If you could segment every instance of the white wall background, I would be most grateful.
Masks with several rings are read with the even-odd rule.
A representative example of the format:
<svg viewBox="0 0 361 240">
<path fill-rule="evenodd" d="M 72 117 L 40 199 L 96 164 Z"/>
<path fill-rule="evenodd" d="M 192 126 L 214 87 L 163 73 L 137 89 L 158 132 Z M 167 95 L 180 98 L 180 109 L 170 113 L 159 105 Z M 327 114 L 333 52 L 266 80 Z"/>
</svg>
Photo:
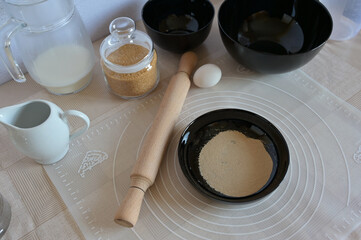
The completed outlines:
<svg viewBox="0 0 361 240">
<path fill-rule="evenodd" d="M 109 34 L 108 28 L 109 24 L 114 18 L 122 16 L 126 16 L 131 18 L 136 21 L 142 17 L 140 15 L 142 7 L 147 0 L 74 0 L 77 9 L 83 21 L 92 40 L 93 41 L 97 40 Z M 12 79 L 11 78 L 6 69 L 4 64 L 0 61 L 0 84 L 1 84 Z M 0 26 L 8 19 L 8 17 L 4 9 L 4 0 L 0 0 Z M 21 54 L 17 52 L 15 46 L 13 50 L 16 59 L 22 67 L 21 60 Z M 4 57 L 3 47 L 0 47 L 0 55 Z M 2 31 L 0 31 L 1 35 L 5 33 Z M 0 41 L 0 46 L 4 45 Z M 3 37 L 0 37 L 1 41 L 2 41 Z M 24 67 L 21 68 L 25 71 Z"/>
</svg>

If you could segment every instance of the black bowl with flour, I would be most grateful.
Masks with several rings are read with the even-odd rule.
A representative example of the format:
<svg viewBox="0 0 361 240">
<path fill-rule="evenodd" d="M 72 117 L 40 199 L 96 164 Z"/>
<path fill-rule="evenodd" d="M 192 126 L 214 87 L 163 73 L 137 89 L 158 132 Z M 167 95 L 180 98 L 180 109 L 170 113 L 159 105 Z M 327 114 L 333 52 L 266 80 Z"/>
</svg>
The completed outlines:
<svg viewBox="0 0 361 240">
<path fill-rule="evenodd" d="M 287 144 L 284 138 L 278 129 L 270 122 L 261 116 L 251 112 L 239 109 L 220 109 L 205 114 L 199 117 L 190 123 L 183 132 L 178 147 L 178 155 L 181 168 L 184 174 L 191 184 L 198 190 L 204 194 L 215 199 L 230 202 L 248 202 L 256 200 L 269 194 L 277 188 L 284 178 L 288 169 L 289 163 L 289 153 Z"/>
</svg>

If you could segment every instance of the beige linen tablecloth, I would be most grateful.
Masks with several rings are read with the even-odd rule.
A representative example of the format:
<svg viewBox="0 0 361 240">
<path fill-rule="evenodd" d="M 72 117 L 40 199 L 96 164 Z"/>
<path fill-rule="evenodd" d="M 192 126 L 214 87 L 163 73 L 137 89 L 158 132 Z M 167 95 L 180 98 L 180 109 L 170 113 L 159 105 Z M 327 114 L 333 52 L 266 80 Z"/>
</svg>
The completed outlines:
<svg viewBox="0 0 361 240">
<path fill-rule="evenodd" d="M 0 191 L 9 202 L 12 208 L 12 218 L 10 226 L 3 239 L 84 239 L 83 235 L 59 194 L 47 175 L 43 167 L 15 150 L 7 137 L 6 129 L 0 126 Z M 328 41 L 320 53 L 309 63 L 300 69 L 340 98 L 346 101 L 361 111 L 361 33 L 354 38 L 345 42 Z M 94 125 L 104 120 L 104 114 L 109 112 L 127 102 L 109 93 L 106 88 L 98 61 L 95 69 L 93 81 L 86 89 L 74 95 L 60 96 L 51 95 L 43 88 L 30 79 L 25 83 L 21 84 L 11 81 L 0 86 L 0 107 L 11 105 L 31 99 L 45 98 L 57 104 L 63 109 L 77 109 L 87 114 Z M 204 63 L 208 57 L 217 51 L 226 51 L 221 42 L 217 26 L 217 19 L 215 18 L 213 24 L 213 28 L 210 35 L 201 47 L 194 50 L 200 56 L 200 64 Z M 164 84 L 176 70 L 180 55 L 167 52 L 156 46 L 159 56 L 159 63 L 161 74 L 161 80 Z M 349 235 L 346 239 L 361 239 L 361 225 Z M 98 55 L 100 41 L 94 43 L 95 50 Z M 217 10 L 220 1 L 214 1 Z M 140 29 L 143 24 L 139 23 Z"/>
</svg>

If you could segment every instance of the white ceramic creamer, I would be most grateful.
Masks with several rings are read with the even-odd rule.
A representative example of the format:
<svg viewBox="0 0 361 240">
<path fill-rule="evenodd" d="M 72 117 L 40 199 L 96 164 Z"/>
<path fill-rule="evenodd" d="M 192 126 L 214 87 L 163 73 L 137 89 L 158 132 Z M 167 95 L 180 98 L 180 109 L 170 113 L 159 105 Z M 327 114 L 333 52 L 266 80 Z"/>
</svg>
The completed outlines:
<svg viewBox="0 0 361 240">
<path fill-rule="evenodd" d="M 12 141 L 16 148 L 25 155 L 33 159 L 40 164 L 51 164 L 60 160 L 65 156 L 69 149 L 69 141 L 74 138 L 82 134 L 89 128 L 90 122 L 89 118 L 84 113 L 74 110 L 69 110 L 65 112 L 53 103 L 45 100 L 33 100 L 21 104 L 5 107 L 0 109 L 0 122 L 5 126 Z M 71 115 L 81 118 L 86 123 L 83 127 L 73 133 L 70 133 L 67 117 Z"/>
</svg>

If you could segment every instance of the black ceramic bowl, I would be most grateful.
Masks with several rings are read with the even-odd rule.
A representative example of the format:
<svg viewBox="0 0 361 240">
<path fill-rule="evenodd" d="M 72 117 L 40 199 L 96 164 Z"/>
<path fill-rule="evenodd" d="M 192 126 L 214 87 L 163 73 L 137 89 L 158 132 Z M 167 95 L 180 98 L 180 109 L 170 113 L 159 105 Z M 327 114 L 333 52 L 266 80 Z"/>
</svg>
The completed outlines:
<svg viewBox="0 0 361 240">
<path fill-rule="evenodd" d="M 287 143 L 277 128 L 266 119 L 254 113 L 248 111 L 237 109 L 221 109 L 209 112 L 197 118 L 187 126 L 182 135 L 178 147 L 178 155 L 181 168 L 185 176 L 194 187 L 204 194 L 215 199 L 230 202 L 249 202 L 264 197 L 276 189 L 283 180 L 288 169 L 289 161 L 289 153 Z M 199 157 L 202 147 L 219 133 L 228 130 L 235 130 L 240 132 L 250 138 L 261 140 L 267 152 L 271 157 L 273 164 L 272 172 L 266 184 L 257 191 L 250 195 L 239 197 L 228 196 L 221 193 L 212 188 L 203 177 L 200 171 L 199 162 Z"/>
<path fill-rule="evenodd" d="M 225 0 L 220 7 L 218 14 L 218 24 L 223 43 L 229 53 L 233 58 L 246 67 L 252 70 L 263 73 L 281 73 L 290 71 L 299 68 L 311 60 L 321 49 L 330 36 L 333 24 L 332 19 L 327 9 L 317 0 Z"/>
<path fill-rule="evenodd" d="M 207 37 L 210 31 L 215 12 L 213 6 L 210 1 L 206 0 L 148 0 L 142 8 L 142 19 L 148 34 L 154 42 L 155 44 L 164 49 L 172 52 L 181 53 L 199 46 Z"/>
</svg>

